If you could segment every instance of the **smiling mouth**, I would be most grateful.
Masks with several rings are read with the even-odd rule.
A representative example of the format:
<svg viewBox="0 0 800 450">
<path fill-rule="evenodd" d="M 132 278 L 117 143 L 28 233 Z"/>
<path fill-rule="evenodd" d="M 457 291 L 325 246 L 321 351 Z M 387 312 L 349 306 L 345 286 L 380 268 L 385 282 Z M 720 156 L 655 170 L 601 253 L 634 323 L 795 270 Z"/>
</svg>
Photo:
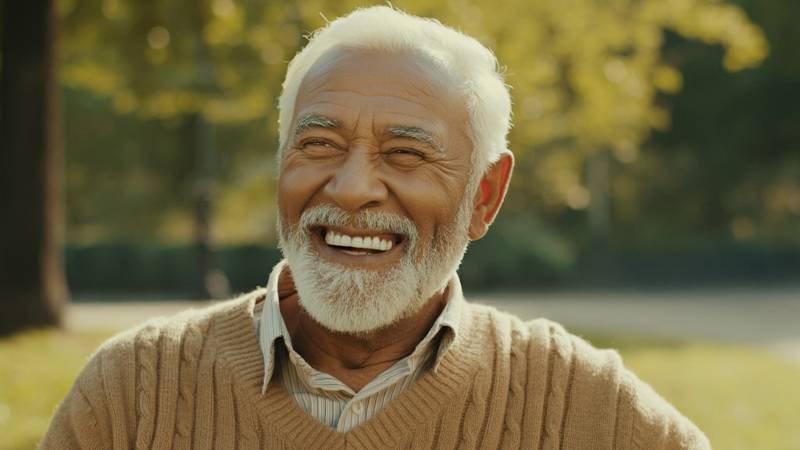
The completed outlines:
<svg viewBox="0 0 800 450">
<path fill-rule="evenodd" d="M 317 231 L 324 242 L 331 248 L 350 255 L 362 255 L 381 254 L 387 252 L 403 241 L 403 236 L 398 234 L 390 233 L 378 233 L 364 232 L 366 233 L 338 231 L 329 228 L 321 227 Z"/>
</svg>

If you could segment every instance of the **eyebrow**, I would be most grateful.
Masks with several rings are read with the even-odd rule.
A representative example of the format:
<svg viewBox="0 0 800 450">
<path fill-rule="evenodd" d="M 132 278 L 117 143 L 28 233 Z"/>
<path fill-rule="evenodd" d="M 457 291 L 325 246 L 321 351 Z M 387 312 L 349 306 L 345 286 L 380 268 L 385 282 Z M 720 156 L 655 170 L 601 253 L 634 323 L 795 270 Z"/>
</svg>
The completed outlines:
<svg viewBox="0 0 800 450">
<path fill-rule="evenodd" d="M 428 146 L 439 153 L 443 153 L 444 149 L 434 138 L 433 134 L 422 128 L 413 126 L 392 125 L 386 128 L 386 133 L 394 137 L 410 139 L 419 142 Z M 337 129 L 343 127 L 340 121 L 321 115 L 312 113 L 301 116 L 297 121 L 294 132 L 294 137 L 307 130 L 316 128 L 329 129 Z"/>
<path fill-rule="evenodd" d="M 296 136 L 306 130 L 315 128 L 332 129 L 342 128 L 341 122 L 331 118 L 316 114 L 307 114 L 299 118 L 295 127 L 294 134 Z"/>
<path fill-rule="evenodd" d="M 410 139 L 424 144 L 434 149 L 436 152 L 443 153 L 444 151 L 441 145 L 434 139 L 433 134 L 419 127 L 394 125 L 387 128 L 387 133 L 395 137 Z"/>
</svg>

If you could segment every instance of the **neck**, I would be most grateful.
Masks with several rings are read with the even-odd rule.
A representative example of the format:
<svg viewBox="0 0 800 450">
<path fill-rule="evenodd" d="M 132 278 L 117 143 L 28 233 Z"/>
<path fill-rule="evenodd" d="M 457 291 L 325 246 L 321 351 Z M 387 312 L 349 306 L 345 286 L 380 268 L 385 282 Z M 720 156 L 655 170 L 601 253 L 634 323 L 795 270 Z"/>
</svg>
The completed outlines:
<svg viewBox="0 0 800 450">
<path fill-rule="evenodd" d="M 427 301 L 420 311 L 387 327 L 364 334 L 348 334 L 329 330 L 310 317 L 300 304 L 289 269 L 285 267 L 279 278 L 278 287 L 281 313 L 288 329 L 293 347 L 309 364 L 317 370 L 332 375 L 357 392 L 383 371 L 390 367 L 399 360 L 411 354 L 440 314 L 445 304 L 444 292 L 437 293 Z"/>
</svg>

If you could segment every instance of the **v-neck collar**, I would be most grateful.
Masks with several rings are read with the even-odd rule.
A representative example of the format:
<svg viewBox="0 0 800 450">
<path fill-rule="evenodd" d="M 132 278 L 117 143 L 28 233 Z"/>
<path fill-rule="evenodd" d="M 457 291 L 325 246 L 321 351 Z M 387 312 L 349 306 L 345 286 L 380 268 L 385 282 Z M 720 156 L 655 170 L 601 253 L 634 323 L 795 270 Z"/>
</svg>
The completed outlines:
<svg viewBox="0 0 800 450">
<path fill-rule="evenodd" d="M 480 333 L 468 332 L 476 323 L 470 308 L 461 308 L 461 327 L 465 331 L 456 336 L 448 352 L 443 355 L 440 366 L 436 372 L 431 371 L 422 376 L 409 388 L 368 421 L 349 431 L 343 433 L 332 429 L 305 412 L 275 380 L 271 380 L 265 395 L 261 395 L 264 372 L 263 357 L 254 328 L 253 313 L 255 302 L 265 296 L 266 290 L 260 289 L 229 306 L 221 309 L 210 332 L 219 345 L 217 357 L 225 370 L 229 371 L 235 385 L 254 406 L 263 426 L 287 442 L 304 441 L 308 446 L 324 448 L 341 448 L 352 445 L 359 447 L 397 447 L 412 437 L 414 430 L 442 412 L 470 383 L 479 367 L 483 344 L 476 337 Z"/>
<path fill-rule="evenodd" d="M 402 366 L 406 366 L 406 373 L 414 372 L 427 358 L 429 354 L 433 355 L 431 369 L 436 371 L 458 332 L 461 313 L 464 302 L 462 289 L 457 273 L 453 274 L 447 284 L 445 306 L 422 340 L 416 345 L 412 353 L 399 361 L 393 366 L 373 380 L 357 393 L 336 378 L 326 373 L 318 371 L 309 365 L 305 359 L 294 350 L 290 334 L 280 311 L 280 301 L 278 293 L 278 281 L 281 273 L 289 265 L 285 259 L 275 265 L 269 276 L 266 288 L 266 295 L 258 319 L 257 333 L 265 367 L 261 393 L 266 392 L 269 383 L 272 379 L 277 365 L 277 346 L 281 339 L 288 359 L 287 363 L 292 364 L 299 377 L 311 389 L 321 389 L 320 385 L 335 386 L 324 390 L 343 392 L 352 397 L 368 395 L 363 391 L 372 393 L 383 389 L 387 386 L 380 378 Z M 434 342 L 440 334 L 442 338 L 435 347 Z"/>
</svg>

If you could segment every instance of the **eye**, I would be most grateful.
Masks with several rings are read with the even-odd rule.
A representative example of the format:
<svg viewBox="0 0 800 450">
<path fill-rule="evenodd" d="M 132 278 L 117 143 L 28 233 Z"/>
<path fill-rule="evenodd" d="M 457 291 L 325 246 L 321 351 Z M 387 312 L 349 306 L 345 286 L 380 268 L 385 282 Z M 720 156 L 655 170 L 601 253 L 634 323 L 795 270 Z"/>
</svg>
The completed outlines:
<svg viewBox="0 0 800 450">
<path fill-rule="evenodd" d="M 322 139 L 312 138 L 301 142 L 301 148 L 316 147 L 332 147 L 331 143 L 327 141 Z"/>
<path fill-rule="evenodd" d="M 411 148 L 392 148 L 384 153 L 385 156 L 389 157 L 394 160 L 401 160 L 407 162 L 413 162 L 424 161 L 426 158 L 425 154 L 421 151 Z"/>
<path fill-rule="evenodd" d="M 334 143 L 326 139 L 320 138 L 311 138 L 300 141 L 298 148 L 308 156 L 313 157 L 325 157 L 335 155 L 341 153 L 341 149 Z"/>
</svg>

